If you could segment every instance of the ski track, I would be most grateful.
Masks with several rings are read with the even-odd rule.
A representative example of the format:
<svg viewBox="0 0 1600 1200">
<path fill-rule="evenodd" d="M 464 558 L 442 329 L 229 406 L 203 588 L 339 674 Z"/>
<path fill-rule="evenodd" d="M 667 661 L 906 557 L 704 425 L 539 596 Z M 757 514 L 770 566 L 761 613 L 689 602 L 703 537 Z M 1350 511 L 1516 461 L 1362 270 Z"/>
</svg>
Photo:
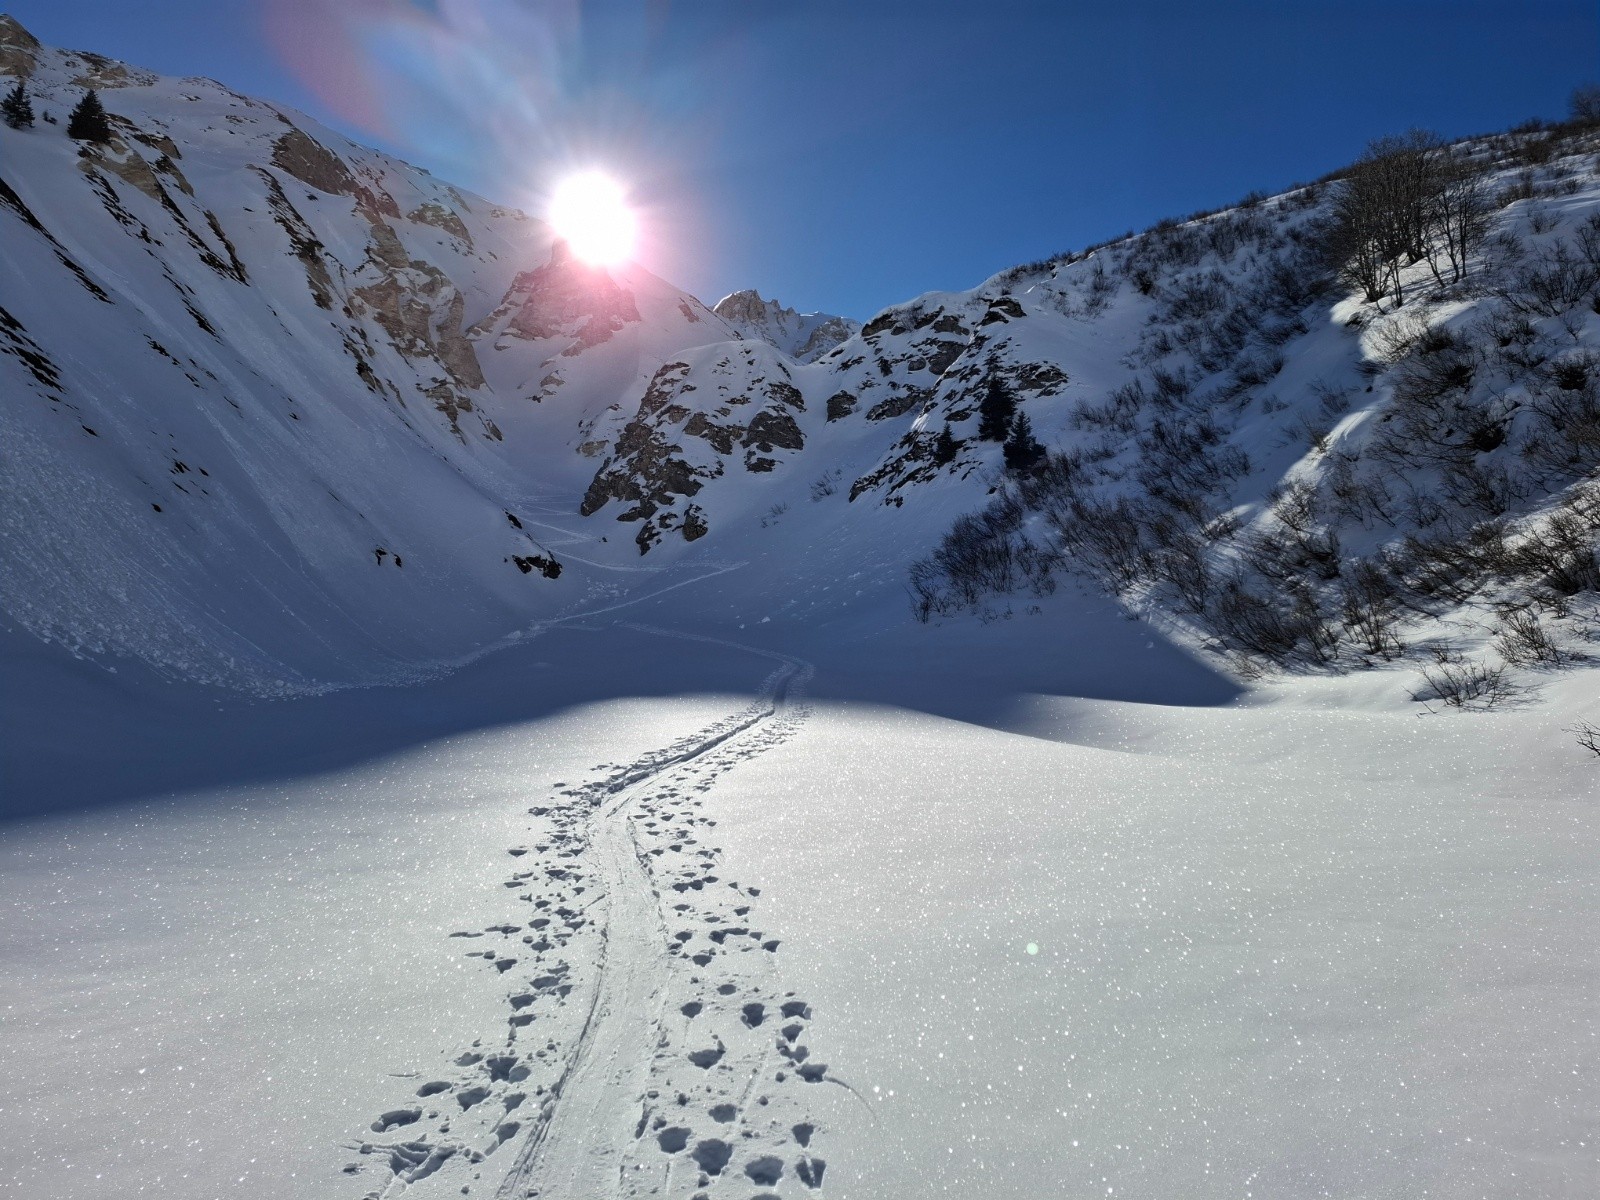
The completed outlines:
<svg viewBox="0 0 1600 1200">
<path fill-rule="evenodd" d="M 362 1157 L 343 1168 L 351 1176 L 383 1171 L 385 1182 L 364 1195 L 389 1200 L 444 1169 L 451 1178 L 434 1181 L 464 1193 L 493 1186 L 500 1166 L 493 1155 L 514 1154 L 494 1192 L 497 1200 L 740 1196 L 786 1183 L 820 1189 L 827 1166 L 812 1144 L 823 1125 L 809 1113 L 810 1084 L 839 1081 L 810 1056 L 802 1038 L 813 1014 L 804 1000 L 780 989 L 776 942 L 755 926 L 752 902 L 760 890 L 720 878 L 720 851 L 702 841 L 715 822 L 700 813 L 700 799 L 726 771 L 789 738 L 809 713 L 798 698 L 813 669 L 800 659 L 732 642 L 636 624 L 643 632 L 729 646 L 779 662 L 753 705 L 626 764 L 602 764 L 580 785 L 558 784 L 554 802 L 529 809 L 543 830 L 535 845 L 509 848 L 514 863 L 529 865 L 504 882 L 529 906 L 527 923 L 456 932 L 476 958 L 511 982 L 505 1040 L 497 1046 L 476 1042 L 369 1126 L 375 1137 L 351 1145 Z"/>
</svg>

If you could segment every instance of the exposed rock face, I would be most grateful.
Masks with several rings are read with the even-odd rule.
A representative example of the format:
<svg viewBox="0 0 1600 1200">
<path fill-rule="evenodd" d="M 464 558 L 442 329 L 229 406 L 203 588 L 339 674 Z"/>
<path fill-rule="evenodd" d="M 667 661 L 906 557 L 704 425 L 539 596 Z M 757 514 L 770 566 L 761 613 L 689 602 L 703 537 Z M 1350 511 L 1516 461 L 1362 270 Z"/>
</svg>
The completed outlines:
<svg viewBox="0 0 1600 1200">
<path fill-rule="evenodd" d="M 642 521 L 636 540 L 644 553 L 667 532 L 677 531 L 692 542 L 711 528 L 703 511 L 681 502 L 698 494 L 706 483 L 740 468 L 749 473 L 768 473 L 804 448 L 805 436 L 796 416 L 806 409 L 803 394 L 793 385 L 782 359 L 770 350 L 726 345 L 703 348 L 685 361 L 669 362 L 657 371 L 641 399 L 635 416 L 627 425 L 585 494 L 580 511 L 591 516 L 615 499 L 632 505 L 617 514 L 618 521 Z"/>
<path fill-rule="evenodd" d="M 79 51 L 75 56 L 80 61 L 81 71 L 72 81 L 75 86 L 103 90 L 140 86 L 149 86 L 159 78 L 153 73 L 132 68 L 124 64 L 97 54 Z"/>
<path fill-rule="evenodd" d="M 397 218 L 401 214 L 395 200 L 380 188 L 370 187 L 358 181 L 344 160 L 300 129 L 291 125 L 289 131 L 278 138 L 273 147 L 272 164 L 310 186 L 327 193 L 349 196 L 355 199 L 364 212 Z"/>
<path fill-rule="evenodd" d="M 564 336 L 573 339 L 573 350 L 602 344 L 627 323 L 641 320 L 633 295 L 614 281 L 603 268 L 589 266 L 574 258 L 565 242 L 555 242 L 546 265 L 517 275 L 500 306 L 471 332 L 480 336 L 496 329 L 509 336 L 537 340 Z"/>
<path fill-rule="evenodd" d="M 458 214 L 451 209 L 436 203 L 429 203 L 418 207 L 406 215 L 408 220 L 429 224 L 444 230 L 462 241 L 470 248 L 473 244 L 470 233 Z"/>
<path fill-rule="evenodd" d="M 30 77 L 36 65 L 36 54 L 41 44 L 18 22 L 8 14 L 0 14 L 0 72 L 24 80 Z"/>
<path fill-rule="evenodd" d="M 854 335 L 860 328 L 860 324 L 847 318 L 821 313 L 802 314 L 773 300 L 764 300 L 756 290 L 742 290 L 723 298 L 712 310 L 745 336 L 765 341 L 800 361 L 812 361 Z"/>
</svg>

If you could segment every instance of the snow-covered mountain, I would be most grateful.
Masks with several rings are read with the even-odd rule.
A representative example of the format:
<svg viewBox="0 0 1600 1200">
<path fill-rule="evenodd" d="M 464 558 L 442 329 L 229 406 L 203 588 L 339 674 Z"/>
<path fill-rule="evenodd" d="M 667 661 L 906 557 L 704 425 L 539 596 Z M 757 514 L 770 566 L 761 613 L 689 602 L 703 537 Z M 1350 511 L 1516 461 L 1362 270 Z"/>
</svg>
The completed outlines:
<svg viewBox="0 0 1600 1200">
<path fill-rule="evenodd" d="M 862 324 L 849 318 L 822 313 L 801 313 L 783 306 L 776 300 L 763 300 L 756 290 L 746 289 L 726 296 L 712 307 L 714 311 L 744 336 L 768 342 L 789 356 L 804 362 L 813 360 L 859 331 Z"/>
<path fill-rule="evenodd" d="M 1449 279 L 1421 249 L 1392 281 L 1411 298 L 1354 295 L 1334 281 L 1329 239 L 1341 185 L 1323 182 L 1001 274 L 968 291 L 929 293 L 855 326 L 737 292 L 712 309 L 639 268 L 585 268 L 536 219 L 467 194 L 294 114 L 201 80 L 168 80 L 94 55 L 43 48 L 10 20 L 0 26 L 0 66 L 28 85 L 45 117 L 31 129 L 0 128 L 6 436 L 4 604 L 24 629 L 79 649 L 138 657 L 188 676 L 270 690 L 395 677 L 447 663 L 613 588 L 626 555 L 653 552 L 664 568 L 779 545 L 776 524 L 848 531 L 864 562 L 911 579 L 919 617 L 953 613 L 1078 575 L 1137 609 L 1163 613 L 1249 670 L 1264 661 L 1345 665 L 1392 656 L 1466 603 L 1504 607 L 1591 586 L 1595 288 L 1600 204 L 1588 128 L 1525 132 L 1431 153 L 1470 168 L 1478 226 Z M 88 85 L 102 89 L 115 133 L 106 146 L 68 139 L 58 120 Z M 771 601 L 816 614 L 815 581 L 846 564 L 807 562 L 804 584 L 767 582 Z M 574 511 L 592 519 L 572 563 L 538 531 Z M 1014 409 L 1026 419 L 1026 471 L 1006 456 Z M 1562 610 L 1516 618 L 1558 622 L 1557 641 L 1583 633 Z M 985 436 L 985 399 L 1007 410 Z"/>
<path fill-rule="evenodd" d="M 203 79 L 166 79 L 95 55 L 44 48 L 9 17 L 0 22 L 0 71 L 25 82 L 41 117 L 31 129 L 0 128 L 0 385 L 4 390 L 4 606 L 23 627 L 71 647 L 143 659 L 189 676 L 269 690 L 384 677 L 465 653 L 571 600 L 571 591 L 526 566 L 552 555 L 521 517 L 545 495 L 578 492 L 660 363 L 683 348 L 737 335 L 695 299 L 635 267 L 606 274 L 572 260 L 540 221 L 459 190 L 305 119 Z M 105 146 L 68 139 L 63 120 L 86 86 L 100 89 L 115 135 Z"/>
<path fill-rule="evenodd" d="M 710 308 L 640 268 L 585 268 L 537 221 L 226 87 L 48 47 L 0 17 L 0 93 L 25 80 L 38 121 L 0 131 L 0 903 L 0 1193 L 79 1200 L 115 1195 L 377 1198 L 937 1196 L 1583 1196 L 1593 1191 L 1596 832 L 1594 643 L 1600 635 L 1600 131 L 1578 122 L 1417 151 L 1405 174 L 1438 182 L 1398 235 L 1349 200 L 1387 161 L 895 305 L 859 328 L 801 316 L 748 292 Z M 113 131 L 103 144 L 68 138 L 64 118 L 88 86 L 100 90 Z"/>
</svg>

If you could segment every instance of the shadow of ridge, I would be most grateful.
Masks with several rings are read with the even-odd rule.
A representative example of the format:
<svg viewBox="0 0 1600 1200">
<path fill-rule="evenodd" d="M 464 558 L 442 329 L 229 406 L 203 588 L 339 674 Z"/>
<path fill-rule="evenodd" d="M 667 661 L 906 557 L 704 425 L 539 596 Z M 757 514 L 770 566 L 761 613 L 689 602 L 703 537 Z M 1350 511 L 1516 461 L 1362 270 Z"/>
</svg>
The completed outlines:
<svg viewBox="0 0 1600 1200">
<path fill-rule="evenodd" d="M 806 657 L 819 668 L 808 693 L 820 701 L 886 705 L 1052 741 L 1078 741 L 1069 726 L 1044 733 L 1029 708 L 1042 696 L 1186 706 L 1223 706 L 1241 695 L 1241 686 L 1139 622 L 1128 621 L 1108 605 L 1078 604 L 1056 619 L 928 627 L 881 621 L 818 627 L 780 622 L 717 632 L 729 640 L 683 640 L 620 624 L 558 628 L 489 655 L 441 679 L 408 686 L 360 688 L 287 701 L 260 701 L 168 679 L 136 664 L 120 664 L 116 675 L 21 633 L 0 629 L 6 686 L 0 689 L 0 822 L 119 805 L 180 792 L 280 782 L 358 765 L 439 739 L 547 718 L 587 704 L 632 698 L 678 698 L 696 694 L 751 695 L 773 666 L 749 650 Z"/>
<path fill-rule="evenodd" d="M 114 674 L 18 631 L 0 630 L 0 823 L 121 805 L 186 792 L 233 786 L 282 783 L 396 754 L 436 740 L 555 716 L 590 703 L 635 698 L 683 698 L 697 694 L 752 695 L 772 664 L 733 646 L 697 646 L 620 628 L 563 627 L 480 659 L 442 678 L 406 686 L 357 688 L 288 700 L 258 700 L 165 677 L 138 663 L 119 662 Z"/>
<path fill-rule="evenodd" d="M 1208 661 L 1164 636 L 1147 622 L 1132 620 L 1107 600 L 1079 596 L 1046 615 L 983 623 L 967 618 L 940 625 L 903 624 L 876 630 L 817 632 L 791 637 L 791 652 L 804 654 L 818 665 L 818 677 L 809 690 L 816 698 L 886 704 L 1032 737 L 1076 742 L 1069 729 L 1059 735 L 1043 732 L 1036 715 L 1039 699 L 1065 698 L 1176 707 L 1216 707 L 1234 703 L 1247 689 Z"/>
</svg>

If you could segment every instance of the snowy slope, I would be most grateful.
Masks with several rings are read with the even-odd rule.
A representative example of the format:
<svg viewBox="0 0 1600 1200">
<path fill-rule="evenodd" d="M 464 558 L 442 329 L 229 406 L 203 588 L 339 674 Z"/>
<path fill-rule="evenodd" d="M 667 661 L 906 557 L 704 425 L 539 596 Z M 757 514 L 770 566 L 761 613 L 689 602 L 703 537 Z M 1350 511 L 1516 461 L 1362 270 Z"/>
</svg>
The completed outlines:
<svg viewBox="0 0 1600 1200">
<path fill-rule="evenodd" d="M 1311 254 L 1331 193 L 1303 188 L 895 306 L 814 358 L 777 315 L 721 316 L 644 271 L 584 269 L 538 223 L 207 80 L 165 80 L 92 56 L 47 49 L 0 21 L 0 65 L 60 119 L 85 81 L 101 87 L 119 138 L 82 156 L 57 124 L 0 133 L 0 817 L 0 1191 L 35 1197 L 618 1197 L 1589 1196 L 1597 1176 L 1594 763 L 1568 729 L 1598 724 L 1583 438 L 1551 439 L 1549 413 L 1585 432 L 1599 325 L 1583 235 L 1600 204 L 1590 133 L 1520 134 L 1478 147 L 1501 190 L 1470 286 L 1429 292 L 1418 262 L 1399 310 L 1332 288 Z M 1501 659 L 1513 611 L 1533 620 L 1557 653 L 1506 663 L 1518 692 L 1467 716 L 1439 703 L 1428 674 Z M 1236 583 L 1273 611 L 1319 614 L 1335 633 L 1274 658 L 1242 644 Z M 979 413 L 993 385 L 1010 392 L 1053 458 L 1038 473 L 1009 472 Z M 1415 420 L 1433 379 L 1450 415 L 1491 412 L 1505 436 L 1486 448 Z M 1345 623 L 1345 588 L 1368 564 L 1399 583 Z M 1449 445 L 1448 464 L 1406 462 L 1396 428 Z M 1517 311 L 1550 265 L 1548 311 Z"/>
<path fill-rule="evenodd" d="M 0 26 L 7 69 L 25 77 L 38 111 L 60 120 L 87 82 L 101 87 L 117 136 L 108 147 L 82 147 L 46 119 L 20 132 L 0 127 L 0 373 L 5 399 L 4 607 L 22 627 L 77 650 L 142 660 L 195 679 L 271 692 L 404 676 L 471 651 L 585 594 L 584 568 L 554 581 L 515 562 L 551 554 L 517 512 L 552 491 L 566 509 L 618 421 L 617 397 L 637 392 L 666 354 L 735 334 L 695 300 L 635 268 L 610 277 L 569 260 L 539 221 L 464 194 L 296 115 L 237 95 L 211 81 L 162 79 L 97 57 L 40 48 L 13 21 Z"/>
</svg>

